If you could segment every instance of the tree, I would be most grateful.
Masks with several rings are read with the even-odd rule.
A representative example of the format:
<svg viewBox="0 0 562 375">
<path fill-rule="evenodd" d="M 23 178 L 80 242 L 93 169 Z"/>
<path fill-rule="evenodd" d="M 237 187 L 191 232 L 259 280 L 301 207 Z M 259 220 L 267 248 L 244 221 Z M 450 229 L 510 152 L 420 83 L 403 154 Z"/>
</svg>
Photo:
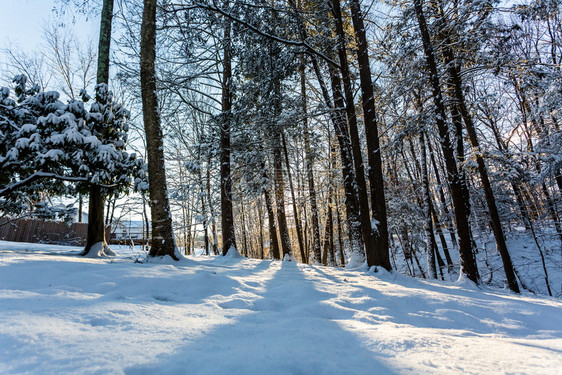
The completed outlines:
<svg viewBox="0 0 562 375">
<path fill-rule="evenodd" d="M 97 185 L 93 184 L 89 190 L 88 223 L 87 242 L 82 255 L 88 255 L 92 249 L 101 243 L 104 249 L 108 248 L 105 237 L 104 210 L 105 201 L 101 187 Z M 111 29 L 113 13 L 113 0 L 104 0 L 102 8 L 100 30 L 100 34 L 98 52 L 97 83 L 107 85 L 109 81 L 109 57 L 111 38 Z"/>
<path fill-rule="evenodd" d="M 421 0 L 414 0 L 414 7 L 425 54 L 427 67 L 429 72 L 433 98 L 436 114 L 435 119 L 439 132 L 440 141 L 444 157 L 447 171 L 447 175 L 453 201 L 457 230 L 461 263 L 461 272 L 474 282 L 479 284 L 479 276 L 471 242 L 468 205 L 469 201 L 469 195 L 465 180 L 462 173 L 459 169 L 454 154 L 453 145 L 451 141 L 448 128 L 445 120 L 447 116 L 445 111 L 445 107 L 433 44 L 428 29 L 425 16 L 423 10 L 423 5 Z"/>
<path fill-rule="evenodd" d="M 104 84 L 97 85 L 95 99 L 88 110 L 83 104 L 91 98 L 82 90 L 82 100 L 72 99 L 66 105 L 60 101 L 58 92 L 41 92 L 36 84 L 27 90 L 25 76 L 15 77 L 18 102 L 11 99 L 7 87 L 0 90 L 0 131 L 1 135 L 0 164 L 4 173 L 0 185 L 0 210 L 7 212 L 22 209 L 22 204 L 32 211 L 37 206 L 44 208 L 44 204 L 37 204 L 38 200 L 46 193 L 53 195 L 74 195 L 87 190 L 94 184 L 100 186 L 105 194 L 128 191 L 133 182 L 136 189 L 143 188 L 144 167 L 141 160 L 126 151 L 129 112 L 113 99 L 113 95 Z M 101 242 L 90 251 L 90 256 L 112 255 L 105 251 Z M 14 206 L 19 201 L 19 207 Z"/>
<path fill-rule="evenodd" d="M 221 197 L 221 216 L 222 238 L 222 254 L 226 255 L 230 249 L 236 250 L 236 243 L 234 227 L 234 221 L 232 201 L 231 157 L 231 139 L 230 139 L 232 99 L 231 87 L 232 83 L 231 40 L 231 27 L 229 19 L 225 19 L 224 36 L 224 42 L 222 61 L 223 72 L 221 85 L 222 97 L 221 105 L 223 122 L 220 125 L 220 175 Z"/>
<path fill-rule="evenodd" d="M 156 88 L 156 75 L 155 68 L 156 46 L 156 0 L 144 0 L 144 5 L 141 30 L 140 69 L 143 116 L 146 138 L 146 143 L 148 158 L 149 190 L 152 226 L 152 234 L 151 247 L 149 257 L 168 256 L 175 260 L 179 260 L 175 253 L 175 240 L 173 235 L 172 220 L 169 204 L 169 200 L 166 182 L 163 146 L 163 136 L 160 121 Z"/>
<path fill-rule="evenodd" d="M 391 269 L 389 254 L 388 228 L 381 156 L 381 147 L 379 141 L 379 134 L 374 94 L 365 27 L 359 0 L 351 0 L 350 5 L 352 18 L 357 44 L 357 61 L 359 65 L 360 82 L 362 94 L 362 105 L 364 117 L 369 170 L 369 178 L 371 194 L 371 204 L 374 233 L 373 238 L 375 247 L 373 253 L 367 253 L 367 259 L 369 266 L 381 266 L 389 270 Z"/>
</svg>

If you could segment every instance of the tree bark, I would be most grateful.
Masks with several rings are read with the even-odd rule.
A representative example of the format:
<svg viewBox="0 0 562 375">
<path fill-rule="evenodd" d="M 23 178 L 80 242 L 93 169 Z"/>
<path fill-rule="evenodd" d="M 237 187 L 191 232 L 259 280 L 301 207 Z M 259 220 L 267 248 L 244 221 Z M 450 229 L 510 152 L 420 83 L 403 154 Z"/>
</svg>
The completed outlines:
<svg viewBox="0 0 562 375">
<path fill-rule="evenodd" d="M 364 260 L 364 248 L 359 217 L 359 210 L 354 188 L 355 182 L 355 176 L 353 168 L 353 159 L 351 154 L 349 136 L 345 116 L 339 109 L 335 109 L 330 112 L 330 117 L 340 148 L 340 156 L 342 163 L 342 172 L 344 184 L 346 213 L 346 217 L 348 225 L 349 237 L 352 259 L 354 265 Z M 343 95 L 341 91 L 341 81 L 336 71 L 335 66 L 328 64 L 334 102 L 333 104 L 317 60 L 314 55 L 310 55 L 311 63 L 321 91 L 326 106 L 331 109 L 344 107 Z M 306 30 L 302 21 L 297 14 L 299 32 L 303 41 L 307 39 Z"/>
<path fill-rule="evenodd" d="M 453 224 L 445 195 L 442 182 L 440 175 L 440 169 L 437 164 L 434 153 L 433 148 L 430 141 L 427 142 L 428 149 L 430 158 L 435 176 L 437 184 L 438 195 L 440 200 L 444 215 L 444 225 L 449 233 L 453 246 L 453 247 L 457 247 L 458 243 L 456 236 L 453 229 Z"/>
<path fill-rule="evenodd" d="M 359 217 L 367 261 L 369 265 L 373 265 L 374 255 L 376 253 L 373 228 L 370 215 L 369 202 L 361 144 L 359 136 L 358 125 L 352 88 L 350 72 L 346 47 L 345 35 L 340 4 L 340 0 L 333 0 L 332 5 L 332 12 L 335 23 L 338 40 L 336 47 L 340 64 L 340 70 L 342 81 L 349 134 L 349 138 L 351 142 L 351 151 L 353 158 L 353 164 L 355 171 L 355 192 L 359 209 Z"/>
<path fill-rule="evenodd" d="M 231 87 L 232 72 L 230 51 L 231 47 L 231 25 L 229 20 L 225 20 L 226 24 L 224 35 L 223 71 L 222 82 L 222 107 L 223 121 L 221 125 L 220 139 L 220 176 L 221 198 L 221 216 L 222 238 L 222 254 L 226 255 L 230 248 L 236 249 L 236 245 L 233 210 L 232 199 L 231 162 L 230 158 L 231 150 L 230 127 L 230 122 L 232 102 Z"/>
<path fill-rule="evenodd" d="M 209 154 L 207 159 L 206 180 L 206 189 L 207 197 L 211 219 L 210 218 L 211 224 L 211 230 L 213 238 L 212 246 L 214 255 L 218 255 L 218 245 L 216 228 L 215 217 L 215 208 L 214 210 L 211 194 L 211 178 L 210 174 L 211 162 L 211 155 Z"/>
<path fill-rule="evenodd" d="M 364 117 L 369 171 L 372 217 L 374 223 L 371 227 L 376 228 L 373 233 L 374 247 L 374 253 L 367 252 L 367 261 L 369 266 L 380 266 L 391 271 L 389 249 L 387 215 L 384 188 L 382 164 L 373 88 L 365 27 L 361 12 L 359 0 L 351 0 L 350 5 L 352 18 L 357 44 L 357 59 L 359 67 L 360 81 L 362 96 L 362 105 Z"/>
<path fill-rule="evenodd" d="M 480 175 L 489 212 L 497 248 L 501 256 L 509 288 L 516 293 L 520 293 L 510 255 L 506 245 L 505 238 L 500 218 L 491 184 L 488 176 L 488 172 L 480 149 L 479 142 L 474 124 L 465 102 L 464 94 L 462 90 L 462 79 L 458 68 L 454 60 L 453 52 L 450 47 L 446 44 L 444 51 L 445 62 L 448 66 L 449 74 L 453 85 L 456 102 L 454 105 L 457 105 L 467 130 L 472 148 L 476 158 L 478 169 Z"/>
<path fill-rule="evenodd" d="M 289 182 L 289 186 L 291 194 L 293 211 L 293 215 L 295 222 L 295 226 L 301 259 L 302 263 L 307 263 L 305 252 L 305 248 L 302 234 L 300 218 L 299 218 L 294 190 L 290 167 L 287 146 L 285 137 L 283 132 L 281 135 L 284 157 L 287 170 L 287 177 Z"/>
<path fill-rule="evenodd" d="M 437 278 L 435 253 L 435 249 L 437 248 L 433 231 L 432 212 L 433 211 L 429 185 L 425 139 L 423 130 L 419 134 L 421 154 L 421 167 L 424 190 L 425 216 L 426 222 L 425 226 L 426 234 L 426 249 L 428 268 L 428 274 L 430 278 L 435 279 Z"/>
<path fill-rule="evenodd" d="M 270 253 L 273 259 L 280 259 L 280 252 L 277 234 L 277 229 L 275 225 L 275 218 L 272 201 L 267 187 L 264 187 L 263 191 L 265 200 L 267 214 L 268 216 L 269 233 L 270 241 Z M 262 165 L 265 181 L 269 180 L 269 179 L 265 170 L 265 165 Z"/>
<path fill-rule="evenodd" d="M 445 164 L 447 171 L 447 175 L 452 194 L 458 237 L 461 268 L 461 273 L 476 284 L 480 282 L 476 263 L 474 257 L 470 234 L 469 214 L 467 203 L 469 199 L 468 189 L 465 181 L 459 172 L 454 155 L 453 146 L 449 137 L 447 124 L 445 123 L 446 115 L 443 97 L 433 47 L 423 11 L 421 0 L 414 0 L 414 6 L 421 36 L 427 65 L 429 70 L 434 104 L 436 108 L 436 121 L 439 132 L 440 140 L 445 160 Z"/>
<path fill-rule="evenodd" d="M 264 239 L 263 230 L 264 224 L 262 206 L 261 201 L 262 200 L 258 199 L 257 206 L 258 221 L 259 239 L 260 244 L 258 248 L 260 259 L 264 259 Z"/>
<path fill-rule="evenodd" d="M 332 121 L 334 127 L 335 135 L 338 141 L 340 152 L 341 165 L 344 185 L 346 212 L 348 224 L 352 259 L 349 260 L 356 265 L 357 265 L 365 260 L 364 244 L 360 219 L 360 214 L 355 187 L 356 186 L 351 149 L 345 115 L 340 109 L 333 110 Z M 343 94 L 341 90 L 341 81 L 334 67 L 330 66 L 329 69 L 335 108 L 344 108 L 344 101 Z"/>
<path fill-rule="evenodd" d="M 305 154 L 305 166 L 309 192 L 309 199 L 311 208 L 312 244 L 312 249 L 314 262 L 320 263 L 320 236 L 317 199 L 313 171 L 313 159 L 310 141 L 310 131 L 308 125 L 307 112 L 305 71 L 304 68 L 304 60 L 300 72 L 301 95 L 303 102 L 303 130 Z"/>
<path fill-rule="evenodd" d="M 155 49 L 156 41 L 156 0 L 144 0 L 144 6 L 141 30 L 141 47 L 140 51 L 141 69 L 141 90 L 143 110 L 143 116 L 146 139 L 148 159 L 149 190 L 152 225 L 152 245 L 148 256 L 152 257 L 169 255 L 173 260 L 179 260 L 175 253 L 175 243 L 173 234 L 171 212 L 170 212 L 165 172 L 163 145 L 163 137 L 160 120 L 156 90 L 155 63 L 156 53 Z"/>
<path fill-rule="evenodd" d="M 277 222 L 278 223 L 281 247 L 283 258 L 288 255 L 292 256 L 291 242 L 290 240 L 285 210 L 284 187 L 284 182 L 281 153 L 280 146 L 276 146 L 273 151 L 274 183 L 276 203 Z M 278 145 L 281 141 L 280 137 L 278 137 Z"/>
<path fill-rule="evenodd" d="M 108 250 L 108 254 L 113 254 L 108 249 L 105 236 L 104 215 L 104 205 L 105 201 L 102 189 L 99 185 L 91 185 L 89 191 L 88 219 L 87 238 L 85 249 L 83 250 L 82 255 L 89 255 L 91 250 L 96 244 L 101 243 L 101 255 L 105 254 L 106 247 Z M 98 48 L 97 83 L 103 83 L 108 84 L 109 76 L 109 57 L 111 41 L 111 34 L 114 0 L 103 0 L 100 27 L 100 34 Z M 80 222 L 81 220 L 81 211 L 80 213 Z"/>
</svg>

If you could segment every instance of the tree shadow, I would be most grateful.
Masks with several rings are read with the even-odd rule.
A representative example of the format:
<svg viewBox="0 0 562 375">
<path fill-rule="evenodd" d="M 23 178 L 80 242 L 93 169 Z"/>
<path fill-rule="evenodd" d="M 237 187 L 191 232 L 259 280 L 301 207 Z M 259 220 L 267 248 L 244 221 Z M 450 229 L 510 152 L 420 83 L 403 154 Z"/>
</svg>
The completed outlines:
<svg viewBox="0 0 562 375">
<path fill-rule="evenodd" d="M 218 325 L 204 336 L 193 340 L 180 348 L 170 348 L 170 354 L 158 357 L 154 363 L 133 366 L 124 369 L 125 373 L 133 375 L 158 373 L 175 374 L 193 373 L 204 374 L 228 373 L 233 374 L 388 374 L 394 372 L 379 361 L 383 355 L 369 350 L 355 335 L 342 329 L 336 320 L 342 319 L 342 311 L 324 302 L 335 295 L 318 291 L 310 280 L 305 277 L 295 262 L 268 262 L 270 266 L 278 268 L 258 293 L 254 288 L 252 298 L 243 293 L 218 305 L 224 309 L 224 315 L 236 317 L 225 324 Z"/>
<path fill-rule="evenodd" d="M 323 281 L 328 280 L 336 284 L 347 283 L 352 289 L 346 291 L 346 298 L 338 298 L 331 303 L 347 310 L 374 312 L 368 315 L 363 314 L 353 319 L 362 320 L 368 323 L 385 321 L 422 328 L 432 328 L 454 330 L 464 330 L 465 335 L 500 334 L 515 338 L 535 335 L 540 331 L 549 331 L 557 337 L 562 337 L 562 331 L 557 322 L 562 323 L 560 312 L 560 304 L 547 304 L 548 301 L 518 296 L 508 292 L 496 292 L 461 286 L 446 282 L 421 280 L 398 276 L 399 281 L 387 279 L 390 275 L 377 278 L 365 273 L 366 283 L 358 284 L 346 273 L 338 276 L 325 272 L 324 267 L 312 266 L 307 272 L 316 272 Z M 380 288 L 380 284 L 392 284 L 393 288 L 385 293 Z"/>
</svg>

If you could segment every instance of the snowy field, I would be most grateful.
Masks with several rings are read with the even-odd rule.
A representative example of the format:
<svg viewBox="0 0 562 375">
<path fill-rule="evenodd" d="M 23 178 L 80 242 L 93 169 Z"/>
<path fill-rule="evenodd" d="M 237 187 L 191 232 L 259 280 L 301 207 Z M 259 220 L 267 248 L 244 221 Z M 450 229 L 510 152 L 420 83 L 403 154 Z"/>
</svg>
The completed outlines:
<svg viewBox="0 0 562 375">
<path fill-rule="evenodd" d="M 464 282 L 433 282 L 394 274 L 344 270 L 276 261 L 263 261 L 229 257 L 190 257 L 179 262 L 135 263 L 144 256 L 131 249 L 121 248 L 117 257 L 111 260 L 85 259 L 75 255 L 80 249 L 58 246 L 0 242 L 0 373 L 65 374 L 69 373 L 182 374 L 473 374 L 562 374 L 562 300 L 525 294 L 518 296 L 503 290 L 477 287 Z"/>
</svg>

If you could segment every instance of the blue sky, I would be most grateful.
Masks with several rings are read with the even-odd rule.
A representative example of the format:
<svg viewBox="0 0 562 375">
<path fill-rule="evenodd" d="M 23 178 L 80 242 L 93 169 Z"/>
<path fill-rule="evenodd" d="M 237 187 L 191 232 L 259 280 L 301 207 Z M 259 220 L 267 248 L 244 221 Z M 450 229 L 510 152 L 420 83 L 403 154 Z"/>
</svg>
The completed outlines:
<svg viewBox="0 0 562 375">
<path fill-rule="evenodd" d="M 99 28 L 99 21 L 96 12 L 87 18 L 83 15 L 77 14 L 74 18 L 75 23 L 72 16 L 69 11 L 64 15 L 57 16 L 53 11 L 55 6 L 60 6 L 60 1 L 48 0 L 0 0 L 0 49 L 12 44 L 19 47 L 27 52 L 31 52 L 39 47 L 42 42 L 43 27 L 51 22 L 64 23 L 74 31 L 78 38 L 83 39 L 88 39 L 88 37 L 96 41 Z M 98 7 L 97 2 L 93 1 L 91 6 Z"/>
</svg>

